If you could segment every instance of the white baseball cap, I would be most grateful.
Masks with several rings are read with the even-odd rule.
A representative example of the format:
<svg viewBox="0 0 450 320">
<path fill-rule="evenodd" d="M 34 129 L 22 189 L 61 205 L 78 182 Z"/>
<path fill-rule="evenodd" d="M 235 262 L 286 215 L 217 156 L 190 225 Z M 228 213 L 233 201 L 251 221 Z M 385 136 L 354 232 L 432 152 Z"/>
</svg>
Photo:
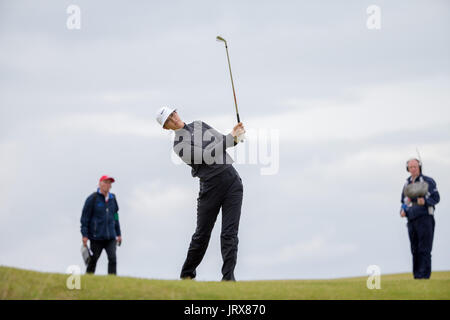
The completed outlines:
<svg viewBox="0 0 450 320">
<path fill-rule="evenodd" d="M 159 124 L 163 127 L 167 119 L 170 115 L 173 112 L 177 110 L 167 107 L 163 107 L 159 109 L 156 114 L 156 119 Z"/>
</svg>

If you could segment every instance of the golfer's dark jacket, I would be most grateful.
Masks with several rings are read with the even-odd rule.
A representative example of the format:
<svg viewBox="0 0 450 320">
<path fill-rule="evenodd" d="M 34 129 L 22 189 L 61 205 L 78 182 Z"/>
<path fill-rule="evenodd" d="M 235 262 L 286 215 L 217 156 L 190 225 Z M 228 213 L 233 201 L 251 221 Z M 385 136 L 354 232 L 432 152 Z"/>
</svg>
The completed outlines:
<svg viewBox="0 0 450 320">
<path fill-rule="evenodd" d="M 232 158 L 227 154 L 226 149 L 236 145 L 237 143 L 231 133 L 227 135 L 223 135 L 204 122 L 198 120 L 188 124 L 185 124 L 183 128 L 175 130 L 175 136 L 173 149 L 180 158 L 192 168 L 191 173 L 193 177 L 198 177 L 202 180 L 207 180 L 231 166 L 233 162 Z"/>
<path fill-rule="evenodd" d="M 81 222 L 81 233 L 83 237 L 86 237 L 92 240 L 109 240 L 117 238 L 115 237 L 121 235 L 118 213 L 119 209 L 115 195 L 109 192 L 108 202 L 105 201 L 105 196 L 98 191 L 89 196 L 86 200 L 82 211 Z"/>
<path fill-rule="evenodd" d="M 437 189 L 436 182 L 430 177 L 420 174 L 420 176 L 416 178 L 416 182 L 422 179 L 428 184 L 428 192 L 425 196 L 425 205 L 417 205 L 417 198 L 411 199 L 412 205 L 405 210 L 406 215 L 409 221 L 416 219 L 422 216 L 432 214 L 434 213 L 435 205 L 439 203 L 440 199 L 439 193 Z M 406 204 L 406 197 L 403 191 L 405 186 L 412 183 L 412 178 L 408 177 L 406 182 L 402 190 L 401 199 L 401 204 Z"/>
</svg>

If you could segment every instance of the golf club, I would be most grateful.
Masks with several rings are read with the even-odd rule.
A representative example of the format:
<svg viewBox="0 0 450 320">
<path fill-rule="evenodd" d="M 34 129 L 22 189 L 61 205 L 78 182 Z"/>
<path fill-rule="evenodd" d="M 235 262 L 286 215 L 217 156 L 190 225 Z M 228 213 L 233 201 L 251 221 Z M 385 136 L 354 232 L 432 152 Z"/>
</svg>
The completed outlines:
<svg viewBox="0 0 450 320">
<path fill-rule="evenodd" d="M 230 60 L 228 50 L 227 42 L 223 37 L 219 36 L 217 36 L 215 40 L 224 42 L 226 50 L 227 58 L 229 69 L 232 86 L 233 93 L 235 106 L 236 110 L 237 121 L 238 123 L 240 122 L 240 118 L 238 109 L 236 95 L 234 85 L 231 68 Z M 240 142 L 243 142 L 245 137 L 245 135 L 244 133 L 237 137 Z"/>
</svg>

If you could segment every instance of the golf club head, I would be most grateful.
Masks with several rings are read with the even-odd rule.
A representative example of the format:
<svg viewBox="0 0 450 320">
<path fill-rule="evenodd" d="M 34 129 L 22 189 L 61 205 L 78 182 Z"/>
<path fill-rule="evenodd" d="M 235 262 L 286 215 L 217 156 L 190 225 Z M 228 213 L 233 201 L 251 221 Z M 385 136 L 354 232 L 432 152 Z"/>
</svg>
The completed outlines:
<svg viewBox="0 0 450 320">
<path fill-rule="evenodd" d="M 223 37 L 219 36 L 217 36 L 216 39 L 218 41 L 222 41 L 226 44 L 227 43 L 225 39 Z"/>
</svg>

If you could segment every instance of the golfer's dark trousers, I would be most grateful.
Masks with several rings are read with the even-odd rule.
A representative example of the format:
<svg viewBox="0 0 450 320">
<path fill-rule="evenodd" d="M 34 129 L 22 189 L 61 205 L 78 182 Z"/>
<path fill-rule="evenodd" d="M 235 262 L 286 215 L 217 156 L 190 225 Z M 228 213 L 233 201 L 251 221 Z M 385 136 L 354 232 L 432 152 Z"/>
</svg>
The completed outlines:
<svg viewBox="0 0 450 320">
<path fill-rule="evenodd" d="M 90 248 L 93 254 L 91 258 L 87 267 L 86 273 L 95 273 L 96 265 L 99 258 L 103 249 L 106 251 L 108 259 L 108 274 L 116 275 L 116 267 L 117 263 L 116 254 L 116 242 L 115 238 L 110 240 L 90 240 Z"/>
<path fill-rule="evenodd" d="M 413 258 L 413 274 L 415 279 L 429 279 L 431 274 L 431 255 L 434 232 L 435 222 L 433 215 L 425 215 L 408 222 L 407 225 L 411 246 L 411 250 Z"/>
<path fill-rule="evenodd" d="M 234 272 L 237 260 L 238 242 L 238 231 L 241 212 L 243 193 L 243 187 L 241 179 L 235 168 L 231 166 L 224 171 L 206 181 L 200 181 L 200 189 L 199 196 L 197 200 L 197 226 L 189 247 L 186 259 L 181 272 L 180 278 L 195 278 L 196 274 L 196 269 L 202 260 L 207 249 L 211 234 L 214 225 L 220 209 L 222 209 L 221 250 L 223 260 L 222 275 L 222 280 L 226 280 L 235 281 Z"/>
</svg>

